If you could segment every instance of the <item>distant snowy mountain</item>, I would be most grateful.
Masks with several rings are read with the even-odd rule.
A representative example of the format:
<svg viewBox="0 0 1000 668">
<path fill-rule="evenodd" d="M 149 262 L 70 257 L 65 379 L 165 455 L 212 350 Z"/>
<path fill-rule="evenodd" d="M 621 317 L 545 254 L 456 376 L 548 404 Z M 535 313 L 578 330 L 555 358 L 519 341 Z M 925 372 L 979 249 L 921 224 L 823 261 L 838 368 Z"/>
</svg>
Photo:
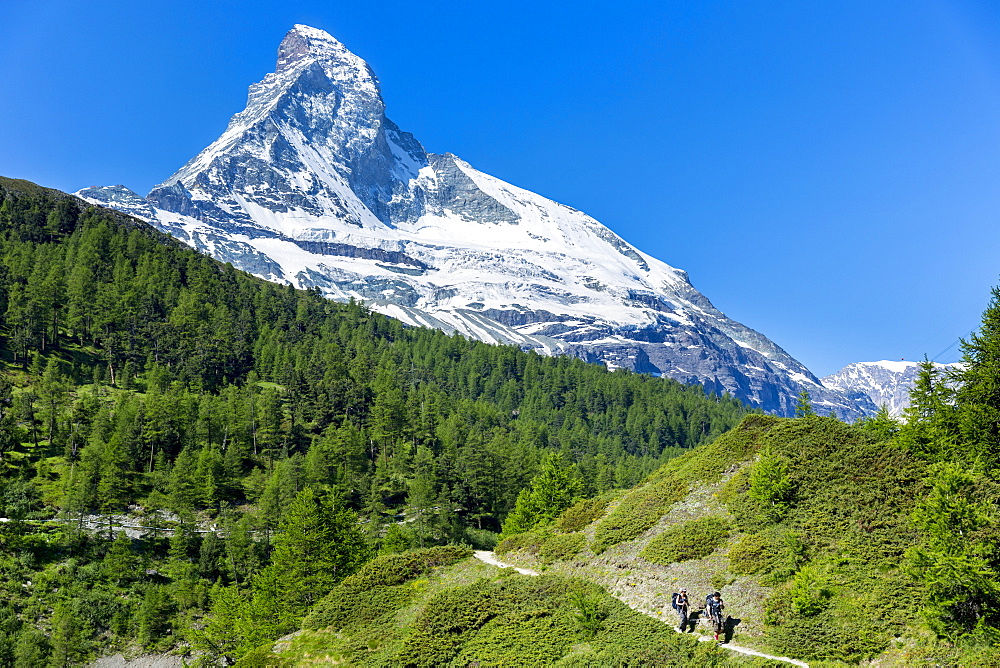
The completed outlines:
<svg viewBox="0 0 1000 668">
<path fill-rule="evenodd" d="M 834 374 L 821 378 L 823 384 L 828 388 L 841 391 L 849 396 L 865 395 L 875 406 L 886 405 L 891 416 L 900 416 L 909 404 L 909 391 L 913 387 L 919 371 L 919 363 L 911 361 L 892 361 L 884 360 L 876 362 L 861 362 L 849 364 Z M 939 364 L 935 363 L 935 367 L 945 370 L 959 366 L 959 364 Z"/>
<path fill-rule="evenodd" d="M 588 215 L 483 173 L 452 154 L 431 154 L 386 117 L 378 81 L 365 62 L 324 31 L 297 24 L 279 46 L 276 71 L 250 87 L 246 109 L 233 117 L 223 135 L 144 198 L 121 186 L 81 189 L 80 197 L 136 215 L 210 255 L 267 279 L 318 288 L 332 299 L 361 298 L 377 310 L 411 324 L 434 327 L 491 342 L 514 344 L 548 354 L 568 353 L 590 361 L 701 383 L 711 392 L 729 392 L 749 404 L 780 414 L 791 414 L 799 390 L 807 388 L 819 410 L 852 419 L 875 408 L 824 387 L 809 370 L 760 333 L 726 317 L 690 284 L 686 273 L 639 251 Z"/>
</svg>

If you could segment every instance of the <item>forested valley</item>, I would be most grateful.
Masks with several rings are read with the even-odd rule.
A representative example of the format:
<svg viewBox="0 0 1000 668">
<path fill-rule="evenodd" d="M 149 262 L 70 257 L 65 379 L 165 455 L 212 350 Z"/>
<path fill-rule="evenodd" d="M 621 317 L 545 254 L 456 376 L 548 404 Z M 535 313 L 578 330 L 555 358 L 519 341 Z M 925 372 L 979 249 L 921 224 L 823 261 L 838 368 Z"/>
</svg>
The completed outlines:
<svg viewBox="0 0 1000 668">
<path fill-rule="evenodd" d="M 669 380 L 607 369 L 567 357 L 547 357 L 403 325 L 355 303 L 337 304 L 314 292 L 268 283 L 204 256 L 135 219 L 23 181 L 0 179 L 0 511 L 0 666 L 75 665 L 100 653 L 189 647 L 211 657 L 230 657 L 296 628 L 311 605 L 375 554 L 449 543 L 491 548 L 518 499 L 553 475 L 577 498 L 634 486 L 666 461 L 727 431 L 746 414 L 739 402 Z"/>
</svg>

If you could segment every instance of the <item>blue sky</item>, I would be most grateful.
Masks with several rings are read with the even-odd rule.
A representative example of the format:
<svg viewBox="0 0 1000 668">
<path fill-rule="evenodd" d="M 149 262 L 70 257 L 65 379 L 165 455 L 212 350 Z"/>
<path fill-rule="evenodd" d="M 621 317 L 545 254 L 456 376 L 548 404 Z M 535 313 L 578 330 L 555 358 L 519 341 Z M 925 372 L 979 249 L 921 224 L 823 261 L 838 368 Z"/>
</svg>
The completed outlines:
<svg viewBox="0 0 1000 668">
<path fill-rule="evenodd" d="M 0 174 L 70 191 L 90 185 L 122 183 L 143 194 L 215 139 L 245 102 L 246 88 L 272 69 L 278 41 L 295 22 L 327 30 L 368 61 L 381 80 L 389 116 L 433 152 L 454 152 L 486 172 L 588 212 L 642 250 L 689 272 L 694 285 L 730 316 L 762 332 L 821 376 L 854 361 L 928 357 L 957 360 L 956 339 L 976 327 L 1000 272 L 1000 8 L 987 1 L 655 2 L 522 2 L 218 1 L 124 2 L 38 0 L 0 3 Z"/>
</svg>

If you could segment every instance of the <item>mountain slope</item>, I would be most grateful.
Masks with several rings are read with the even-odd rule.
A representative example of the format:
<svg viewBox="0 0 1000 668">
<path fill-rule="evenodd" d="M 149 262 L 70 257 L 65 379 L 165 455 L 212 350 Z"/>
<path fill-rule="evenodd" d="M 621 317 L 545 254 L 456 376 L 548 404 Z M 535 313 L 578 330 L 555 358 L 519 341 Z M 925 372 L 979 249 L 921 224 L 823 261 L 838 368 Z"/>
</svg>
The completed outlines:
<svg viewBox="0 0 1000 668">
<path fill-rule="evenodd" d="M 700 383 L 710 392 L 728 392 L 749 404 L 783 414 L 790 413 L 800 389 L 808 389 L 816 406 L 849 418 L 875 408 L 824 388 L 815 376 L 765 336 L 726 317 L 689 283 L 686 273 L 639 251 L 586 214 L 484 174 L 452 154 L 430 154 L 386 117 L 378 81 L 366 63 L 325 32 L 297 24 L 280 43 L 276 70 L 250 88 L 246 109 L 233 117 L 222 136 L 143 198 L 121 186 L 81 189 L 79 196 L 141 217 L 198 249 L 262 277 L 318 289 L 338 301 L 354 297 L 406 323 L 440 328 L 489 342 L 510 343 L 548 353 L 568 353 L 593 361 Z"/>
<path fill-rule="evenodd" d="M 730 428 L 746 411 L 735 399 L 714 398 L 670 379 L 607 370 L 566 356 L 547 357 L 403 325 L 397 320 L 244 274 L 193 250 L 139 220 L 27 182 L 0 179 L 0 519 L 0 581 L 0 665 L 80 665 L 99 652 L 178 649 L 197 640 L 212 585 L 247 586 L 276 558 L 273 542 L 300 490 L 335 490 L 351 509 L 362 511 L 376 543 L 384 523 L 407 517 L 396 529 L 393 545 L 464 541 L 491 546 L 504 515 L 547 451 L 566 449 L 588 492 L 634 484 L 683 447 L 693 447 Z M 87 535 L 100 511 L 100 535 Z M 107 540 L 128 525 L 129 539 Z"/>
<path fill-rule="evenodd" d="M 838 390 L 849 396 L 865 395 L 876 406 L 886 406 L 890 415 L 898 417 L 902 415 L 909 403 L 909 392 L 913 387 L 919 372 L 919 363 L 911 361 L 894 361 L 885 360 L 876 362 L 861 362 L 849 364 L 836 373 L 822 378 L 822 383 L 828 388 Z M 957 366 L 957 364 L 934 364 L 938 369 L 943 370 Z"/>
<path fill-rule="evenodd" d="M 574 577 L 553 576 L 529 577 L 499 570 L 468 557 L 460 561 L 461 548 L 441 547 L 379 557 L 347 579 L 316 605 L 300 630 L 243 656 L 237 665 L 293 666 L 322 663 L 361 666 L 661 666 L 718 667 L 744 665 L 713 646 L 674 633 L 671 627 L 637 613 L 592 584 Z"/>
<path fill-rule="evenodd" d="M 817 416 L 790 420 L 755 414 L 714 442 L 669 462 L 639 486 L 615 497 L 577 504 L 550 525 L 508 538 L 496 548 L 505 561 L 595 581 L 636 609 L 670 615 L 670 593 L 684 585 L 692 595 L 692 609 L 704 608 L 705 595 L 720 589 L 734 623 L 734 642 L 798 659 L 857 661 L 889 650 L 894 638 L 917 631 L 922 587 L 903 568 L 905 550 L 918 541 L 908 516 L 924 488 L 921 482 L 928 465 L 891 441 L 880 441 L 864 428 Z M 784 471 L 785 493 L 762 502 L 762 488 L 768 484 L 763 469 L 777 460 Z M 891 598 L 893 615 L 857 614 L 881 609 Z M 879 665 L 914 665 L 898 656 Z"/>
</svg>

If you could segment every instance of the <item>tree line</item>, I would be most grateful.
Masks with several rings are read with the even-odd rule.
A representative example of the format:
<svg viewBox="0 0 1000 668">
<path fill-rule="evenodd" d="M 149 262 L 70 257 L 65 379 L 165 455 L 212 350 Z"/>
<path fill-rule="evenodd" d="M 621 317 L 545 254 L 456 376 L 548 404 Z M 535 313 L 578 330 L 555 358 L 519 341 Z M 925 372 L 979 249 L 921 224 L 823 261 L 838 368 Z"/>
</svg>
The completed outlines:
<svg viewBox="0 0 1000 668">
<path fill-rule="evenodd" d="M 34 578 L 63 564 L 53 579 L 64 582 L 66 558 L 89 570 L 74 581 L 96 578 L 93 592 L 131 587 L 125 611 L 95 603 L 89 610 L 90 626 L 73 630 L 74 637 L 140 637 L 154 645 L 206 610 L 212 585 L 249 595 L 277 552 L 298 498 L 308 492 L 361 519 L 369 551 L 458 541 L 489 545 L 521 492 L 555 454 L 575 490 L 588 495 L 636 484 L 662 462 L 731 428 L 746 411 L 737 401 L 665 379 L 606 369 L 567 357 L 548 357 L 402 325 L 357 303 L 335 304 L 315 291 L 268 283 L 206 257 L 136 220 L 24 182 L 2 179 L 0 187 L 0 511 L 8 517 L 4 581 Z M 170 524 L 171 535 L 127 544 L 74 532 L 72 521 L 57 530 L 30 523 L 57 515 L 66 519 L 127 513 Z M 22 656 L 31 656 L 39 628 L 46 630 L 49 656 L 60 603 L 79 605 L 59 596 L 15 592 L 10 653 L 23 640 Z M 149 582 L 127 575 L 120 586 L 100 564 L 131 560 L 159 573 Z M 219 532 L 199 533 L 210 522 Z"/>
</svg>

